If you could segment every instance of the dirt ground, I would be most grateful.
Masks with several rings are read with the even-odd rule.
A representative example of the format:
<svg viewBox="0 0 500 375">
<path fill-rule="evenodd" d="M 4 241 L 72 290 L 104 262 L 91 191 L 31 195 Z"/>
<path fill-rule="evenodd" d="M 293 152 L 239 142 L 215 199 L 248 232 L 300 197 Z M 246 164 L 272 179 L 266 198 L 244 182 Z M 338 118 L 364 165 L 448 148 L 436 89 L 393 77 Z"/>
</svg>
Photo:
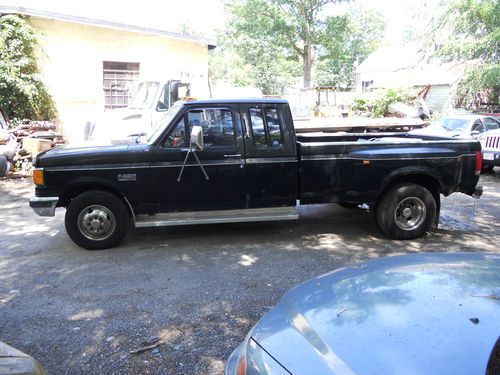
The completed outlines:
<svg viewBox="0 0 500 375">
<path fill-rule="evenodd" d="M 28 199 L 34 193 L 31 179 L 0 179 L 0 340 L 5 342 L 37 358 L 49 374 L 221 374 L 226 359 L 260 317 L 278 302 L 283 293 L 296 284 L 352 262 L 405 253 L 444 251 L 483 251 L 500 252 L 497 242 L 500 218 L 500 168 L 493 173 L 481 177 L 481 183 L 486 188 L 480 201 L 458 193 L 444 199 L 439 230 L 423 238 L 411 241 L 391 241 L 381 234 L 366 211 L 345 209 L 334 205 L 301 208 L 299 221 L 194 226 L 135 230 L 119 248 L 94 252 L 83 250 L 72 243 L 64 231 L 64 209 L 59 209 L 55 218 L 42 218 L 35 215 L 28 206 Z M 131 352 L 159 340 L 163 343 L 158 347 L 135 354 Z"/>
</svg>

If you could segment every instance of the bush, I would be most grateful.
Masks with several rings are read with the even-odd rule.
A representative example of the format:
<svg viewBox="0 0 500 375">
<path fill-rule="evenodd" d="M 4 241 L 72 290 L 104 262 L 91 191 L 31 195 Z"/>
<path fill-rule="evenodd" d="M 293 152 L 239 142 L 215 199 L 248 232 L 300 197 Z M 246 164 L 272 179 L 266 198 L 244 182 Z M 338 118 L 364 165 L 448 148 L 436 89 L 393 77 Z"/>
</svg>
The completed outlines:
<svg viewBox="0 0 500 375">
<path fill-rule="evenodd" d="M 50 120 L 54 119 L 56 114 L 54 103 L 47 89 L 40 76 L 36 62 L 36 50 L 38 43 L 36 32 L 23 16 L 8 14 L 0 15 L 0 106 L 11 119 Z"/>
<path fill-rule="evenodd" d="M 373 102 L 372 107 L 372 117 L 383 117 L 389 115 L 389 106 L 394 103 L 398 102 L 403 103 L 410 105 L 417 105 L 417 97 L 416 93 L 412 90 L 408 89 L 388 89 L 378 92 Z"/>
</svg>

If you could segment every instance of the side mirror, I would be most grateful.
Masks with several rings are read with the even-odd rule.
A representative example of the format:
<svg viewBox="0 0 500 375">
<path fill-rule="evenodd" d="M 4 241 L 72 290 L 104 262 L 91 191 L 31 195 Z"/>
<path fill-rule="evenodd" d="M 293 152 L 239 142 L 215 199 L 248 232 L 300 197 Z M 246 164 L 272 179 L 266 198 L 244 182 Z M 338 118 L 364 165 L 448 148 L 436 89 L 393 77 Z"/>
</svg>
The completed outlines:
<svg viewBox="0 0 500 375">
<path fill-rule="evenodd" d="M 475 130 L 471 131 L 471 136 L 478 136 L 481 132 L 478 130 Z"/>
<path fill-rule="evenodd" d="M 193 126 L 191 131 L 190 138 L 190 146 L 196 150 L 197 151 L 202 151 L 204 148 L 203 132 L 203 128 L 200 126 Z"/>
</svg>

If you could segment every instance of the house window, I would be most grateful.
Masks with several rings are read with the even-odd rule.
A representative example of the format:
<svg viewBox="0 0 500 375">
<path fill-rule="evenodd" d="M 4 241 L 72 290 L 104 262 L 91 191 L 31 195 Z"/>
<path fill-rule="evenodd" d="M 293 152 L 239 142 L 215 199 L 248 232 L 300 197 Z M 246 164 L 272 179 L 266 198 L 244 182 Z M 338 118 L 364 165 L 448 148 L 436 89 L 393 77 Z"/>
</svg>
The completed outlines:
<svg viewBox="0 0 500 375">
<path fill-rule="evenodd" d="M 103 81 L 105 109 L 111 109 L 127 107 L 132 96 L 132 90 L 139 78 L 139 73 L 140 63 L 103 61 Z"/>
</svg>

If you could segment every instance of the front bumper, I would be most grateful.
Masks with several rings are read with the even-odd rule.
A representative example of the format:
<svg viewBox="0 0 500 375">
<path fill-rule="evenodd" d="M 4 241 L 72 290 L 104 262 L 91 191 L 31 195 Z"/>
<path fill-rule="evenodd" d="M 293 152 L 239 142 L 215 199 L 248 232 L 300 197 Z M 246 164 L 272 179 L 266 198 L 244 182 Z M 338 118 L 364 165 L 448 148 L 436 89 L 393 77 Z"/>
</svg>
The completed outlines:
<svg viewBox="0 0 500 375">
<path fill-rule="evenodd" d="M 55 211 L 57 204 L 59 200 L 59 197 L 39 197 L 35 196 L 30 199 L 29 203 L 30 207 L 34 210 L 34 212 L 40 216 L 48 216 L 52 217 L 55 216 Z"/>
<path fill-rule="evenodd" d="M 482 159 L 483 165 L 490 166 L 500 166 L 500 151 L 495 151 L 483 150 L 482 153 Z"/>
</svg>

